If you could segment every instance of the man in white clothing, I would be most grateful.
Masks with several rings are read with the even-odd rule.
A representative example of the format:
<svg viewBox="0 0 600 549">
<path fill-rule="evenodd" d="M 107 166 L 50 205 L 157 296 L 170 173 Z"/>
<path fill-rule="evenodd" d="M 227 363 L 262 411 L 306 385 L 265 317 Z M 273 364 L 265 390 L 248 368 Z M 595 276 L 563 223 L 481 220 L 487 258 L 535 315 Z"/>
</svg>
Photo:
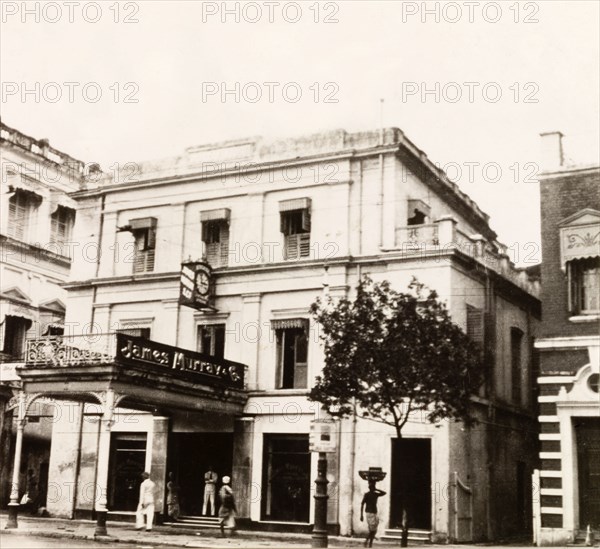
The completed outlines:
<svg viewBox="0 0 600 549">
<path fill-rule="evenodd" d="M 210 510 L 213 515 L 217 516 L 217 510 L 215 505 L 216 485 L 218 478 L 218 474 L 213 469 L 212 465 L 209 465 L 208 470 L 205 474 L 204 479 L 205 484 L 203 506 L 202 514 L 206 516 L 207 514 L 208 507 L 210 504 Z"/>
<path fill-rule="evenodd" d="M 136 514 L 136 530 L 142 530 L 146 521 L 146 531 L 152 531 L 155 507 L 154 497 L 155 487 L 155 483 L 150 480 L 150 475 L 147 471 L 142 474 L 143 481 L 140 486 L 140 495 L 139 502 Z"/>
</svg>

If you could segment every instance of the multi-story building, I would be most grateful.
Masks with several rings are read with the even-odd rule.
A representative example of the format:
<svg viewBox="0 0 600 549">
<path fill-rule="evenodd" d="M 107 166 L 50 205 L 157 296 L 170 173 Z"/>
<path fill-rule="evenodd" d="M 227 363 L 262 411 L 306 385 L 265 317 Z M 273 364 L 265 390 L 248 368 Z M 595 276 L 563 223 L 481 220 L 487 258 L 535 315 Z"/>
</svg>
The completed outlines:
<svg viewBox="0 0 600 549">
<path fill-rule="evenodd" d="M 564 545 L 586 535 L 588 526 L 597 532 L 600 527 L 600 398 L 598 390 L 600 351 L 600 184 L 600 169 L 598 165 L 565 165 L 561 133 L 542 134 L 545 159 L 545 172 L 540 176 L 543 262 L 541 267 L 543 308 L 543 319 L 535 346 L 539 353 L 539 393 L 540 453 L 539 490 L 536 535 L 538 545 Z"/>
<path fill-rule="evenodd" d="M 393 428 L 358 416 L 338 423 L 335 452 L 329 454 L 329 527 L 346 535 L 365 530 L 358 518 L 364 487 L 357 471 L 379 466 L 388 474 L 380 485 L 389 495 L 380 500 L 380 513 L 391 537 L 400 524 L 400 490 L 410 490 L 408 514 L 412 530 L 432 539 L 474 540 L 513 536 L 530 527 L 531 478 L 536 452 L 531 340 L 540 312 L 537 283 L 513 265 L 484 213 L 398 129 L 350 134 L 339 131 L 274 142 L 250 139 L 189 148 L 182 156 L 153 163 L 134 164 L 71 195 L 78 205 L 74 240 L 78 245 L 68 290 L 67 324 L 76 330 L 60 338 L 30 342 L 29 362 L 19 371 L 24 383 L 23 411 L 35 393 L 74 400 L 72 420 L 55 422 L 49 474 L 55 497 L 48 501 L 49 512 L 65 516 L 98 516 L 101 524 L 107 512 L 130 513 L 135 509 L 139 475 L 146 467 L 159 488 L 158 512 L 165 514 L 165 478 L 171 471 L 181 487 L 182 513 L 195 516 L 202 511 L 203 472 L 212 464 L 219 475 L 232 475 L 241 521 L 254 528 L 309 530 L 314 511 L 313 487 L 318 457 L 308 448 L 312 421 L 322 413 L 306 394 L 324 365 L 318 327 L 310 317 L 309 306 L 326 288 L 331 296 L 351 296 L 362 275 L 389 280 L 395 288 L 405 289 L 413 276 L 438 292 L 454 318 L 485 349 L 486 381 L 473 403 L 480 423 L 470 429 L 454 421 L 431 425 L 417 415 L 405 426 L 402 456 L 395 451 Z M 78 487 L 69 498 L 65 486 Z"/>
<path fill-rule="evenodd" d="M 64 328 L 65 306 L 67 292 L 60 285 L 67 280 L 70 267 L 70 251 L 71 235 L 75 219 L 75 203 L 67 194 L 79 189 L 84 173 L 84 163 L 50 146 L 47 139 L 37 140 L 0 123 L 0 193 L 2 197 L 0 217 L 0 364 L 2 376 L 0 383 L 0 424 L 1 428 L 0 461 L 0 505 L 4 506 L 8 499 L 12 420 L 10 410 L 5 421 L 5 404 L 12 396 L 12 387 L 19 387 L 19 380 L 14 368 L 24 362 L 25 342 L 27 338 L 61 334 Z M 25 453 L 28 461 L 23 466 L 23 482 L 43 486 L 48 482 L 47 474 L 52 414 L 47 406 L 38 405 L 26 428 Z"/>
</svg>

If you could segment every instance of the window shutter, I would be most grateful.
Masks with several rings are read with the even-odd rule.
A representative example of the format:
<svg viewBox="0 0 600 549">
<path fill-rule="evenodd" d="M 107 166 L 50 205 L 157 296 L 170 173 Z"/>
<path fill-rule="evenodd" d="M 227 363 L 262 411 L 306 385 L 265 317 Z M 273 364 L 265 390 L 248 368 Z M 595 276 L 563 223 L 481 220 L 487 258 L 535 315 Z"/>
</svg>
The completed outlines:
<svg viewBox="0 0 600 549">
<path fill-rule="evenodd" d="M 467 305 L 467 335 L 483 349 L 484 345 L 484 310 Z"/>
<path fill-rule="evenodd" d="M 206 243 L 208 240 L 208 222 L 202 222 L 202 241 Z"/>
<path fill-rule="evenodd" d="M 220 266 L 228 266 L 229 246 L 229 226 L 227 222 L 222 222 L 220 228 Z"/>
<path fill-rule="evenodd" d="M 302 210 L 302 227 L 303 231 L 310 232 L 311 225 L 310 212 L 308 208 Z"/>
<path fill-rule="evenodd" d="M 280 232 L 284 234 L 285 235 L 287 235 L 287 229 L 286 225 L 287 225 L 286 221 L 287 217 L 285 212 L 281 212 L 280 215 Z"/>
<path fill-rule="evenodd" d="M 299 257 L 310 257 L 310 235 L 311 234 L 307 233 L 297 235 L 299 240 Z"/>
<path fill-rule="evenodd" d="M 573 313 L 575 312 L 576 292 L 576 276 L 573 270 L 573 266 L 570 261 L 566 263 L 567 277 L 567 290 L 568 312 Z"/>
<path fill-rule="evenodd" d="M 150 229 L 147 229 L 146 238 L 146 249 L 151 250 L 149 249 L 154 249 L 156 245 L 156 230 L 152 228 L 148 228 Z"/>
</svg>

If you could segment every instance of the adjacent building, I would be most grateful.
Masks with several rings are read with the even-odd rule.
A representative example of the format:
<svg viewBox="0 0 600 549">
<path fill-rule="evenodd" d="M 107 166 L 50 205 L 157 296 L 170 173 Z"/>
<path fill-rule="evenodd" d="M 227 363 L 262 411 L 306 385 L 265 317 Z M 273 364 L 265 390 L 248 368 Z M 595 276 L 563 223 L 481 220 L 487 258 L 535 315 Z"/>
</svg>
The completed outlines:
<svg viewBox="0 0 600 549">
<path fill-rule="evenodd" d="M 34 139 L 0 122 L 0 193 L 2 197 L 0 216 L 0 365 L 1 369 L 0 394 L 0 505 L 4 506 L 8 501 L 11 456 L 12 406 L 4 406 L 20 383 L 15 367 L 23 364 L 26 338 L 63 334 L 67 291 L 60 286 L 68 279 L 71 260 L 70 247 L 76 204 L 67 194 L 79 189 L 84 177 L 84 163 L 50 146 L 47 139 Z M 45 499 L 44 491 L 48 481 L 48 470 L 52 409 L 40 402 L 31 412 L 26 430 L 25 451 L 28 460 L 23 464 L 23 486 L 29 486 L 31 494 L 38 493 L 40 501 Z"/>
<path fill-rule="evenodd" d="M 329 454 L 329 527 L 344 535 L 362 532 L 366 525 L 358 520 L 364 485 L 357 471 L 380 466 L 387 474 L 380 487 L 389 494 L 380 500 L 380 515 L 388 537 L 396 536 L 401 521 L 399 491 L 410 491 L 409 521 L 414 535 L 423 539 L 469 541 L 513 537 L 531 528 L 531 477 L 537 456 L 532 342 L 540 315 L 539 284 L 524 270 L 515 268 L 482 211 L 396 127 L 378 131 L 357 133 L 337 131 L 277 141 L 254 138 L 188 148 L 180 157 L 139 164 L 87 183 L 70 195 L 77 204 L 72 275 L 67 285 L 65 335 L 29 341 L 27 364 L 18 370 L 25 391 L 18 396 L 22 415 L 34 400 L 45 394 L 62 401 L 61 415 L 53 424 L 48 510 L 57 516 L 98 518 L 100 533 L 107 513 L 127 515 L 135 510 L 140 472 L 148 469 L 160 492 L 157 510 L 164 517 L 167 473 L 172 472 L 181 488 L 181 504 L 184 515 L 201 514 L 204 472 L 212 464 L 219 476 L 230 475 L 237 495 L 240 521 L 249 528 L 309 531 L 314 515 L 313 489 L 318 457 L 308 447 L 312 422 L 325 416 L 306 394 L 324 365 L 318 330 L 309 313 L 310 304 L 326 290 L 332 296 L 351 296 L 363 274 L 405 289 L 413 276 L 440 293 L 456 321 L 484 348 L 486 380 L 474 402 L 479 423 L 471 429 L 453 421 L 431 425 L 416 415 L 406 427 L 403 455 L 396 453 L 394 429 L 358 416 L 335 424 L 335 452 Z"/>
<path fill-rule="evenodd" d="M 600 192 L 600 167 L 596 165 L 566 165 L 561 133 L 542 134 L 545 157 L 545 171 L 540 177 L 542 224 L 542 279 L 543 319 L 535 346 L 539 353 L 539 375 L 540 469 L 536 483 L 540 486 L 537 501 L 536 542 L 540 545 L 563 545 L 585 537 L 588 527 L 597 534 L 600 527 L 600 398 L 598 390 L 600 351 Z"/>
</svg>

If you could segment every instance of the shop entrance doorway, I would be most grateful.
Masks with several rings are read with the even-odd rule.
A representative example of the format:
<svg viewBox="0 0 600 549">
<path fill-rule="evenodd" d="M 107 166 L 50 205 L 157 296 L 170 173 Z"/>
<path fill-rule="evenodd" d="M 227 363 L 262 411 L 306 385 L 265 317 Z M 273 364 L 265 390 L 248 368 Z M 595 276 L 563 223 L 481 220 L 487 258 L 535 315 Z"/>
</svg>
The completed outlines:
<svg viewBox="0 0 600 549">
<path fill-rule="evenodd" d="M 233 445 L 233 433 L 173 433 L 171 436 L 169 462 L 169 471 L 173 472 L 177 483 L 180 487 L 179 494 L 181 514 L 189 516 L 201 516 L 203 511 L 204 489 L 204 475 L 211 464 L 218 476 L 217 491 L 222 484 L 221 479 L 226 475 L 231 477 L 232 471 Z M 214 515 L 214 513 L 207 509 L 207 513 Z"/>
</svg>

